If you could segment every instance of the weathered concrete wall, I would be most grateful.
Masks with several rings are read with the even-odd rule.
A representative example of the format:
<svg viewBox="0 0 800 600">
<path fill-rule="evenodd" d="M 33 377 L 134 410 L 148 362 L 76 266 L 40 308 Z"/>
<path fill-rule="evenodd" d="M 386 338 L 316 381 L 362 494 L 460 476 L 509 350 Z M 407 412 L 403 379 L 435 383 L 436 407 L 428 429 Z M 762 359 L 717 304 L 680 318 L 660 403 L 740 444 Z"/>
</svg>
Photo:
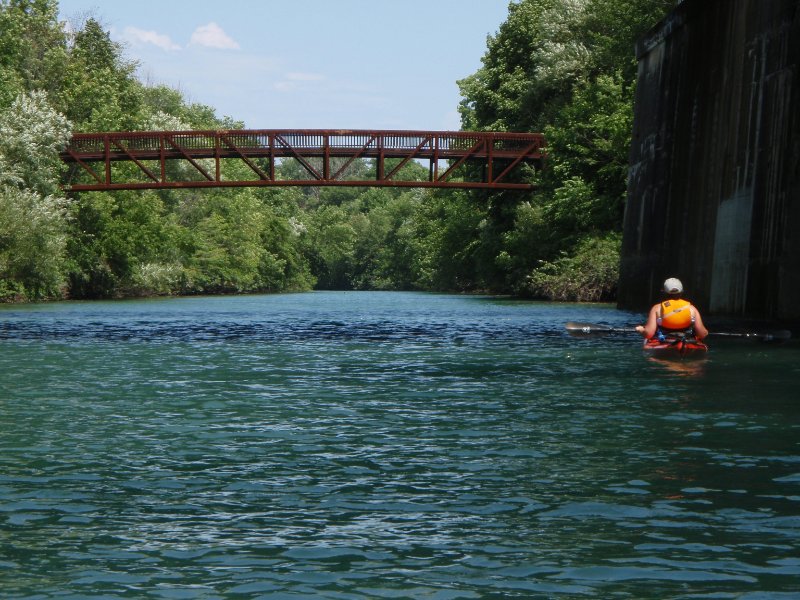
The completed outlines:
<svg viewBox="0 0 800 600">
<path fill-rule="evenodd" d="M 705 313 L 800 321 L 800 0 L 685 0 L 640 43 L 637 49 L 639 67 L 627 207 L 624 228 L 619 303 L 624 308 L 642 310 L 657 299 L 660 284 L 668 275 L 682 278 L 688 295 Z"/>
</svg>

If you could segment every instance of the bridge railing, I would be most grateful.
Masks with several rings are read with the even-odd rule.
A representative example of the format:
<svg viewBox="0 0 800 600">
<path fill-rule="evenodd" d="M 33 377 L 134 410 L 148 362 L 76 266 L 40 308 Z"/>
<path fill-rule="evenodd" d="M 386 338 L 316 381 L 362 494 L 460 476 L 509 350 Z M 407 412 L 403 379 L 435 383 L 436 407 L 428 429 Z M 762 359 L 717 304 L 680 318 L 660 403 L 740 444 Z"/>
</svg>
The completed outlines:
<svg viewBox="0 0 800 600">
<path fill-rule="evenodd" d="M 492 188 L 497 189 L 529 189 L 533 186 L 509 175 L 522 164 L 540 165 L 544 152 L 544 136 L 536 133 L 408 131 L 404 130 L 276 130 L 147 131 L 131 132 L 75 133 L 61 156 L 65 163 L 78 166 L 72 173 L 85 181 L 76 180 L 71 183 L 71 190 L 158 188 L 251 185 L 346 185 Z M 355 181 L 338 178 L 343 168 L 333 173 L 330 163 L 332 156 L 347 159 L 376 159 L 376 179 Z M 308 178 L 289 181 L 275 179 L 275 162 L 286 158 L 298 160 L 308 172 Z M 430 162 L 430 175 L 427 181 L 408 182 L 398 179 L 399 168 L 411 159 Z M 256 175 L 255 179 L 231 180 L 225 178 L 220 163 L 222 159 L 238 159 L 245 162 Z M 176 160 L 188 161 L 202 176 L 183 180 L 169 179 L 170 171 L 164 163 Z M 111 165 L 122 161 L 138 165 L 145 181 L 120 181 Z M 484 174 L 481 180 L 467 180 L 461 174 L 465 165 L 477 165 L 482 168 L 470 170 Z M 214 159 L 213 169 L 198 162 L 203 159 Z M 92 167 L 93 163 L 104 163 L 102 174 Z M 318 168 L 308 161 L 322 158 L 323 164 Z M 384 163 L 388 159 L 400 159 L 400 166 Z M 441 168 L 440 161 L 448 161 L 447 168 Z"/>
</svg>

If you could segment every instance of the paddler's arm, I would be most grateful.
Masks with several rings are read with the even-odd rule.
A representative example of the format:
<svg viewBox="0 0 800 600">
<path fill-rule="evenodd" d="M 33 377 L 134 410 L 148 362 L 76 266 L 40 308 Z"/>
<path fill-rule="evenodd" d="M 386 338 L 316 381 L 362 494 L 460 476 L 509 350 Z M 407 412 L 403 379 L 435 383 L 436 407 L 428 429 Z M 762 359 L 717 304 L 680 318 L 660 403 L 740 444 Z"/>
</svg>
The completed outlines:
<svg viewBox="0 0 800 600">
<path fill-rule="evenodd" d="M 646 324 L 644 326 L 640 325 L 634 328 L 646 338 L 649 339 L 655 335 L 657 328 L 657 319 L 660 305 L 656 304 L 650 310 Z"/>
<path fill-rule="evenodd" d="M 709 333 L 702 320 L 702 318 L 698 310 L 693 306 L 692 307 L 694 314 L 694 322 L 693 326 L 695 338 L 701 340 L 708 336 Z"/>
</svg>

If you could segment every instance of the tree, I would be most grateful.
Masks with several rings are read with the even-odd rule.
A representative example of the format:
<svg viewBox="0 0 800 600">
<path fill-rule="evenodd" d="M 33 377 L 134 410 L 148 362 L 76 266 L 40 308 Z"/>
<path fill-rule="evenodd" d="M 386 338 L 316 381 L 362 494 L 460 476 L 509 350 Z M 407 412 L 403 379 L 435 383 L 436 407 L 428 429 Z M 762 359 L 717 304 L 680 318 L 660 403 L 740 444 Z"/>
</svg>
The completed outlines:
<svg viewBox="0 0 800 600">
<path fill-rule="evenodd" d="M 124 59 L 120 45 L 111 40 L 109 35 L 96 20 L 90 18 L 84 24 L 83 28 L 75 32 L 69 61 L 59 93 L 59 107 L 74 123 L 78 130 L 89 131 L 135 130 L 142 117 L 143 92 L 142 85 L 135 78 L 136 63 Z"/>
<path fill-rule="evenodd" d="M 447 194 L 441 193 L 430 195 L 415 213 L 413 218 L 414 240 L 413 244 L 415 259 L 413 263 L 414 281 L 418 288 L 445 291 L 453 290 L 466 291 L 484 288 L 477 276 L 480 263 L 481 238 L 487 225 L 487 214 L 484 208 L 466 193 Z"/>
<path fill-rule="evenodd" d="M 20 93 L 41 90 L 52 94 L 58 90 L 67 60 L 66 53 L 66 36 L 58 20 L 58 0 L 6 0 L 0 3 L 0 109 L 4 108 Z"/>
<path fill-rule="evenodd" d="M 341 206 L 326 205 L 310 214 L 308 222 L 308 248 L 312 269 L 317 279 L 317 286 L 322 289 L 353 289 L 352 274 L 357 235 L 351 216 Z"/>
<path fill-rule="evenodd" d="M 354 253 L 353 286 L 359 289 L 405 290 L 414 288 L 412 266 L 413 254 L 410 237 L 411 231 L 409 225 L 420 205 L 424 192 L 410 191 L 396 194 L 385 189 L 372 189 L 360 195 L 356 204 L 364 211 L 364 218 L 353 221 L 356 237 Z"/>
<path fill-rule="evenodd" d="M 633 92 L 636 62 L 633 53 L 634 43 L 674 5 L 673 0 L 521 0 L 509 5 L 509 16 L 496 35 L 489 38 L 481 69 L 459 82 L 464 99 L 461 104 L 462 126 L 472 129 L 495 129 L 546 132 L 548 161 L 537 192 L 531 197 L 507 194 L 493 198 L 481 236 L 476 241 L 484 249 L 475 255 L 495 255 L 494 266 L 500 273 L 491 274 L 490 269 L 479 278 L 485 281 L 499 281 L 503 272 L 508 288 L 532 292 L 555 288 L 524 284 L 544 265 L 579 255 L 592 239 L 598 243 L 621 228 L 626 188 L 628 151 L 632 122 Z M 612 252 L 602 252 L 603 259 L 613 263 L 617 259 Z M 487 268 L 489 260 L 479 262 Z"/>
<path fill-rule="evenodd" d="M 619 73 L 602 75 L 576 88 L 571 102 L 562 109 L 545 131 L 551 154 L 545 179 L 553 191 L 545 206 L 545 217 L 562 236 L 568 235 L 572 240 L 584 233 L 620 230 L 622 222 L 627 183 L 628 157 L 633 117 L 633 87 L 625 83 Z"/>
<path fill-rule="evenodd" d="M 584 53 L 570 33 L 587 0 L 523 0 L 509 3 L 509 15 L 495 36 L 490 36 L 487 41 L 487 51 L 482 60 L 482 67 L 475 73 L 458 82 L 463 98 L 460 107 L 463 130 L 540 131 L 546 123 L 552 108 L 566 101 L 575 64 L 581 64 L 572 57 Z M 569 58 L 566 66 L 562 65 L 558 58 Z"/>
<path fill-rule="evenodd" d="M 72 233 L 70 247 L 72 266 L 70 277 L 72 293 L 80 297 L 112 297 L 124 295 L 167 294 L 179 291 L 183 278 L 179 249 L 182 232 L 174 220 L 168 215 L 160 198 L 154 192 L 119 192 L 112 194 L 99 192 L 86 196 L 72 206 Z"/>
<path fill-rule="evenodd" d="M 190 196 L 178 207 L 177 215 L 184 234 L 181 250 L 186 274 L 186 293 L 228 293 L 308 289 L 314 283 L 307 265 L 298 253 L 305 230 L 304 225 L 283 216 L 265 203 L 254 190 L 243 190 L 233 194 L 226 190 L 216 190 Z"/>
<path fill-rule="evenodd" d="M 66 239 L 66 199 L 51 196 L 42 196 L 30 190 L 22 189 L 12 185 L 0 185 L 0 300 L 34 300 L 57 297 L 63 295 Z"/>
<path fill-rule="evenodd" d="M 141 91 L 143 120 L 141 129 L 146 130 L 225 129 L 242 129 L 244 123 L 227 118 L 218 119 L 213 108 L 199 103 L 188 103 L 181 92 L 163 85 L 144 86 Z"/>
</svg>

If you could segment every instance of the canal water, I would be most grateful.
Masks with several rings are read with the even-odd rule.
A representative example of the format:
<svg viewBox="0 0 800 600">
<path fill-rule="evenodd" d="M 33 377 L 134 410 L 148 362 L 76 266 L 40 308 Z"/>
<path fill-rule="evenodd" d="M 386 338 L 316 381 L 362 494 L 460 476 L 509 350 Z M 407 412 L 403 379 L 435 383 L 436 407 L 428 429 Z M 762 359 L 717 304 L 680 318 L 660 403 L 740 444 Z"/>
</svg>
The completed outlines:
<svg viewBox="0 0 800 600">
<path fill-rule="evenodd" d="M 322 293 L 11 306 L 0 307 L 0 597 L 18 599 L 71 598 L 403 598 L 447 600 L 465 598 L 798 598 L 800 587 L 800 349 L 791 342 L 778 346 L 728 338 L 714 343 L 708 358 L 698 362 L 657 362 L 643 356 L 636 335 L 571 338 L 563 327 L 568 320 L 631 327 L 643 318 L 605 305 L 561 305 L 481 297 L 403 293 Z"/>
</svg>

